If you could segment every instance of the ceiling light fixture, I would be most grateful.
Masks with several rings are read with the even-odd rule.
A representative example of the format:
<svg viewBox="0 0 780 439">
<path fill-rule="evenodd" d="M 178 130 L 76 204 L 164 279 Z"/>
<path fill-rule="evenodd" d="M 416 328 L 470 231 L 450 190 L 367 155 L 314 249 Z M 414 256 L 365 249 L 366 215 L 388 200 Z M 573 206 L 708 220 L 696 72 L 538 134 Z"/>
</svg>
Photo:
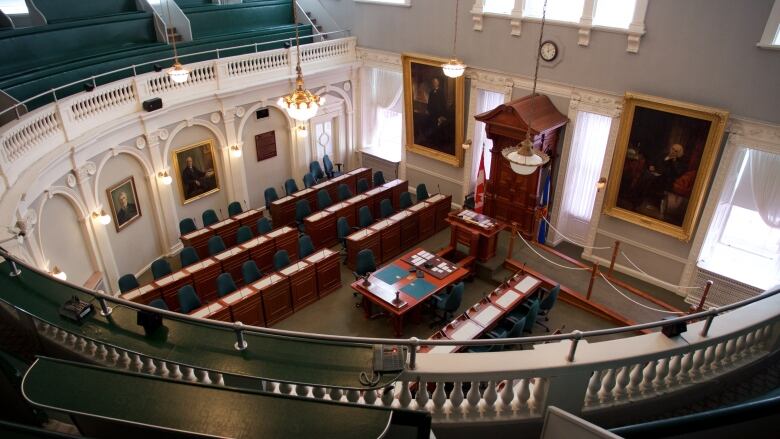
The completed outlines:
<svg viewBox="0 0 780 439">
<path fill-rule="evenodd" d="M 549 156 L 542 151 L 534 148 L 531 136 L 532 124 L 534 116 L 534 102 L 536 91 L 540 60 L 541 56 L 540 51 L 546 19 L 546 12 L 547 0 L 545 0 L 543 9 L 540 34 L 536 52 L 536 61 L 531 98 L 530 114 L 525 139 L 516 146 L 502 150 L 502 155 L 508 160 L 513 171 L 518 174 L 525 175 L 530 175 L 535 172 L 538 168 L 545 165 L 550 160 Z"/>
<path fill-rule="evenodd" d="M 297 136 L 301 138 L 306 138 L 308 135 L 308 130 L 306 126 L 305 125 L 301 125 L 297 127 Z"/>
<path fill-rule="evenodd" d="M 174 55 L 174 63 L 172 67 L 166 71 L 171 81 L 178 84 L 186 82 L 190 76 L 190 71 L 184 67 L 179 61 L 177 53 L 175 35 L 172 35 L 169 31 L 171 22 L 170 5 L 170 0 L 166 0 L 166 3 L 168 15 L 168 20 L 166 24 L 166 36 L 168 41 L 172 43 Z"/>
<path fill-rule="evenodd" d="M 291 118 L 301 122 L 306 121 L 316 115 L 320 106 L 324 104 L 325 100 L 324 98 L 311 92 L 304 87 L 304 81 L 301 66 L 299 32 L 297 16 L 297 7 L 294 7 L 295 33 L 297 62 L 296 71 L 296 85 L 294 90 L 288 95 L 281 97 L 277 103 L 280 107 L 285 109 Z"/>
<path fill-rule="evenodd" d="M 459 1 L 456 1 L 455 14 L 453 38 L 452 55 L 449 61 L 441 66 L 444 74 L 448 77 L 453 78 L 457 78 L 463 75 L 467 66 L 457 59 L 456 54 L 457 31 L 458 15 L 458 9 Z"/>
</svg>

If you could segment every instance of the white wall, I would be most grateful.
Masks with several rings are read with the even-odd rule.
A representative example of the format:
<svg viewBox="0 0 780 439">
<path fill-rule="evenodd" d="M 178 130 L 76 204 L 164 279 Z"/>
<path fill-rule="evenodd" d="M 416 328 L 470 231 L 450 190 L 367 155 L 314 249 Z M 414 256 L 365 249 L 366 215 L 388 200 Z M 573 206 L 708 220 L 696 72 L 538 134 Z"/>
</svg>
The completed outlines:
<svg viewBox="0 0 780 439">
<path fill-rule="evenodd" d="M 280 196 L 284 195 L 283 183 L 290 175 L 291 164 L 290 149 L 290 131 L 286 117 L 281 111 L 269 106 L 269 118 L 257 119 L 254 113 L 250 114 L 239 137 L 243 143 L 243 151 L 242 158 L 245 169 L 249 199 L 250 206 L 257 207 L 264 205 L 264 190 L 268 187 L 275 187 L 277 192 Z M 276 138 L 277 156 L 258 162 L 255 145 L 255 135 L 263 133 L 274 130 Z M 299 176 L 295 176 L 299 187 L 303 187 Z"/>
<path fill-rule="evenodd" d="M 79 216 L 70 201 L 61 195 L 55 195 L 50 199 L 46 200 L 38 224 L 44 257 L 48 263 L 48 269 L 52 270 L 56 266 L 67 274 L 68 281 L 82 286 L 95 271 L 87 244 L 87 236 L 84 234 Z"/>
</svg>

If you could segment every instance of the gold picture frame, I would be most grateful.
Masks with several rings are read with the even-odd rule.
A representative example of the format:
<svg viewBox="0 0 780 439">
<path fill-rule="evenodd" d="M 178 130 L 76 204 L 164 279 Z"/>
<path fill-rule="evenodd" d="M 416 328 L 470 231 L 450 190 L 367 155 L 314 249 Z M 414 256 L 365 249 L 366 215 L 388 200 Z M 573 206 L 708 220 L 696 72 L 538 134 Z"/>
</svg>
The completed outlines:
<svg viewBox="0 0 780 439">
<path fill-rule="evenodd" d="M 605 196 L 604 213 L 687 242 L 692 237 L 721 145 L 729 112 L 724 110 L 647 95 L 627 92 L 624 99 L 622 118 L 611 167 L 608 187 Z"/>
<path fill-rule="evenodd" d="M 114 225 L 117 233 L 138 219 L 142 216 L 141 208 L 133 176 L 129 176 L 118 183 L 106 189 L 106 192 L 110 208 Z"/>
<path fill-rule="evenodd" d="M 187 204 L 219 191 L 220 187 L 218 168 L 214 147 L 214 140 L 210 139 L 179 148 L 172 152 L 172 159 L 175 171 L 175 176 L 181 197 L 182 204 Z M 188 163 L 188 159 L 192 159 L 192 167 Z"/>
<path fill-rule="evenodd" d="M 465 77 L 451 78 L 444 75 L 441 66 L 449 60 L 445 59 L 415 54 L 402 54 L 404 103 L 406 139 L 406 150 L 459 167 L 463 165 L 464 152 L 462 146 L 463 140 Z"/>
</svg>

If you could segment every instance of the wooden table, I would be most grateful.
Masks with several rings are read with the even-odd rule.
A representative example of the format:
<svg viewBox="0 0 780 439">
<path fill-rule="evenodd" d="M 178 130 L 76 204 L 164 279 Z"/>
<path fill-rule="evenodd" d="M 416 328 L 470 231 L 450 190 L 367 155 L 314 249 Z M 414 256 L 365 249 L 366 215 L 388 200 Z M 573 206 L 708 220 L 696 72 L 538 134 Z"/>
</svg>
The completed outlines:
<svg viewBox="0 0 780 439">
<path fill-rule="evenodd" d="M 120 296 L 122 299 L 148 305 L 151 301 L 155 299 L 162 298 L 160 291 L 155 288 L 153 284 L 147 284 L 135 289 L 128 291 Z"/>
<path fill-rule="evenodd" d="M 397 213 L 389 218 L 399 223 L 400 233 L 400 245 L 402 249 L 409 248 L 419 242 L 418 217 L 418 212 L 412 211 L 407 209 Z"/>
<path fill-rule="evenodd" d="M 251 286 L 246 286 L 234 292 L 223 297 L 219 302 L 229 307 L 231 318 L 233 322 L 242 322 L 243 324 L 257 326 L 266 326 L 260 292 Z"/>
<path fill-rule="evenodd" d="M 202 302 L 207 303 L 217 300 L 217 290 L 216 279 L 222 271 L 222 266 L 219 261 L 213 258 L 208 258 L 184 268 L 183 270 L 191 276 L 193 285 Z"/>
<path fill-rule="evenodd" d="M 340 288 L 342 284 L 341 277 L 341 265 L 339 252 L 325 248 L 308 256 L 305 261 L 311 264 L 314 264 L 317 278 L 317 291 L 318 297 L 322 297 Z"/>
<path fill-rule="evenodd" d="M 426 203 L 434 206 L 434 211 L 433 215 L 434 219 L 434 228 L 435 232 L 440 231 L 447 227 L 448 224 L 446 220 L 451 210 L 452 196 L 438 193 L 425 200 Z"/>
<path fill-rule="evenodd" d="M 375 263 L 380 263 L 381 259 L 381 234 L 369 228 L 365 228 L 348 235 L 346 239 L 347 255 L 346 265 L 353 271 L 356 269 L 357 255 L 361 250 L 370 249 L 374 255 Z"/>
<path fill-rule="evenodd" d="M 244 263 L 250 259 L 250 252 L 240 246 L 235 246 L 224 251 L 214 256 L 214 259 L 220 262 L 223 272 L 230 274 L 236 285 L 241 285 L 243 282 L 243 274 L 242 267 Z"/>
<path fill-rule="evenodd" d="M 463 210 L 459 212 L 449 213 L 447 220 L 450 223 L 456 223 L 471 230 L 476 232 L 480 235 L 477 253 L 477 259 L 482 262 L 485 262 L 496 255 L 497 239 L 500 231 L 506 228 L 505 224 L 487 216 L 479 214 L 470 210 Z"/>
<path fill-rule="evenodd" d="M 391 198 L 393 205 L 394 210 L 400 210 L 400 194 L 403 192 L 408 191 L 408 181 L 401 179 L 395 179 L 386 183 L 382 186 L 391 190 Z"/>
<path fill-rule="evenodd" d="M 293 261 L 297 259 L 298 251 L 298 230 L 292 227 L 286 226 L 268 233 L 265 236 L 272 239 L 274 243 L 275 252 L 282 249 L 287 250 L 290 260 Z"/>
<path fill-rule="evenodd" d="M 410 312 L 419 309 L 419 305 L 435 294 L 466 276 L 469 271 L 457 267 L 450 273 L 441 279 L 423 271 L 423 277 L 419 278 L 413 273 L 408 272 L 412 265 L 402 259 L 418 254 L 423 249 L 417 248 L 371 274 L 368 279 L 371 285 L 365 285 L 363 280 L 354 281 L 351 285 L 352 289 L 363 295 L 363 308 L 367 319 L 372 313 L 372 304 L 377 305 L 390 315 L 393 328 L 396 336 L 402 336 L 403 317 Z M 387 283 L 378 277 L 388 275 L 382 271 L 390 267 L 400 275 Z M 417 288 L 424 288 L 421 292 L 415 292 Z M 401 300 L 400 304 L 395 302 L 396 297 Z M 423 280 L 426 284 L 420 284 Z M 431 285 L 427 289 L 426 285 Z"/>
<path fill-rule="evenodd" d="M 269 237 L 266 234 L 252 239 L 242 244 L 241 247 L 249 252 L 249 258 L 254 261 L 262 273 L 267 273 L 273 270 L 273 256 L 275 252 L 275 246 L 274 239 Z"/>
<path fill-rule="evenodd" d="M 289 279 L 291 291 L 293 311 L 296 312 L 308 305 L 314 302 L 318 299 L 317 290 L 317 282 L 315 265 L 302 260 L 293 263 L 278 272 Z"/>
<path fill-rule="evenodd" d="M 246 211 L 239 214 L 233 216 L 232 219 L 239 221 L 241 226 L 249 226 L 252 231 L 253 235 L 257 235 L 257 222 L 263 215 L 265 207 L 254 209 L 250 209 Z"/>
<path fill-rule="evenodd" d="M 298 200 L 305 199 L 309 201 L 311 211 L 316 212 L 319 210 L 317 206 L 317 193 L 324 188 L 328 193 L 334 202 L 338 200 L 338 186 L 346 183 L 353 195 L 356 191 L 356 182 L 357 176 L 362 176 L 366 174 L 371 175 L 371 168 L 361 168 L 348 173 L 323 182 L 309 188 L 305 188 L 294 193 L 279 199 L 271 203 L 270 212 L 275 227 L 286 225 L 294 225 L 295 221 L 295 206 Z"/>
<path fill-rule="evenodd" d="M 505 285 L 501 286 L 489 294 L 487 297 L 493 304 L 507 311 L 511 311 L 519 304 L 535 293 L 537 289 L 541 284 L 541 281 L 530 275 L 516 275 Z"/>
<path fill-rule="evenodd" d="M 178 290 L 185 285 L 192 283 L 192 279 L 188 272 L 181 270 L 156 280 L 151 284 L 160 294 L 168 307 L 170 311 L 178 311 L 180 308 L 178 297 Z"/>
<path fill-rule="evenodd" d="M 213 231 L 214 235 L 217 235 L 221 237 L 227 249 L 236 245 L 236 237 L 237 231 L 241 224 L 240 221 L 230 218 L 228 218 L 212 225 L 207 228 Z"/>
<path fill-rule="evenodd" d="M 345 174 L 352 176 L 354 181 L 355 185 L 354 187 L 350 187 L 352 194 L 356 193 L 357 181 L 361 179 L 361 178 L 365 178 L 368 182 L 369 188 L 373 187 L 373 181 L 372 172 L 371 168 L 362 167 L 351 171 Z"/>
<path fill-rule="evenodd" d="M 289 316 L 293 314 L 293 309 L 292 298 L 290 290 L 290 283 L 288 278 L 278 273 L 273 273 L 252 284 L 251 287 L 260 292 L 262 298 L 263 310 L 267 326 L 271 326 Z"/>
<path fill-rule="evenodd" d="M 328 247 L 338 244 L 336 223 L 337 219 L 336 214 L 327 210 L 323 210 L 307 217 L 304 219 L 305 231 L 310 237 L 315 248 Z"/>
<path fill-rule="evenodd" d="M 296 196 L 288 195 L 272 202 L 270 206 L 270 212 L 274 227 L 293 225 L 295 224 L 295 204 L 297 200 Z"/>
<path fill-rule="evenodd" d="M 208 242 L 209 238 L 215 235 L 221 236 L 227 248 L 236 244 L 236 233 L 239 226 L 246 225 L 252 229 L 254 235 L 257 232 L 256 225 L 257 220 L 262 216 L 266 208 L 262 207 L 255 209 L 250 209 L 246 211 L 207 227 L 202 228 L 181 236 L 180 239 L 185 247 L 190 246 L 194 248 L 201 259 L 204 259 L 210 256 L 208 250 Z"/>
<path fill-rule="evenodd" d="M 345 217 L 351 228 L 352 227 L 357 225 L 356 218 L 356 212 L 354 206 L 346 200 L 345 201 L 337 203 L 333 205 L 326 209 L 326 211 L 332 213 L 337 222 L 339 217 Z"/>
</svg>

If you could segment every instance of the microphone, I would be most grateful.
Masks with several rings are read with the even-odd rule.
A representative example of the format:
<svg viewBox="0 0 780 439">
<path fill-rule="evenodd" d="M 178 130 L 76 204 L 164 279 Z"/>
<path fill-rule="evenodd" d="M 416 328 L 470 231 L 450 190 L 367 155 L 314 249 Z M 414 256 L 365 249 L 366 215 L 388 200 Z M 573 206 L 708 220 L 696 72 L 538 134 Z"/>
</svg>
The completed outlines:
<svg viewBox="0 0 780 439">
<path fill-rule="evenodd" d="M 440 186 L 438 182 L 437 184 L 437 189 L 439 194 L 441 194 Z"/>
<path fill-rule="evenodd" d="M 217 209 L 219 210 L 221 218 L 220 219 L 224 218 L 224 214 L 221 208 Z"/>
<path fill-rule="evenodd" d="M 243 200 L 245 209 L 248 210 L 249 210 L 249 206 L 247 202 L 245 201 L 247 200 Z"/>
</svg>

